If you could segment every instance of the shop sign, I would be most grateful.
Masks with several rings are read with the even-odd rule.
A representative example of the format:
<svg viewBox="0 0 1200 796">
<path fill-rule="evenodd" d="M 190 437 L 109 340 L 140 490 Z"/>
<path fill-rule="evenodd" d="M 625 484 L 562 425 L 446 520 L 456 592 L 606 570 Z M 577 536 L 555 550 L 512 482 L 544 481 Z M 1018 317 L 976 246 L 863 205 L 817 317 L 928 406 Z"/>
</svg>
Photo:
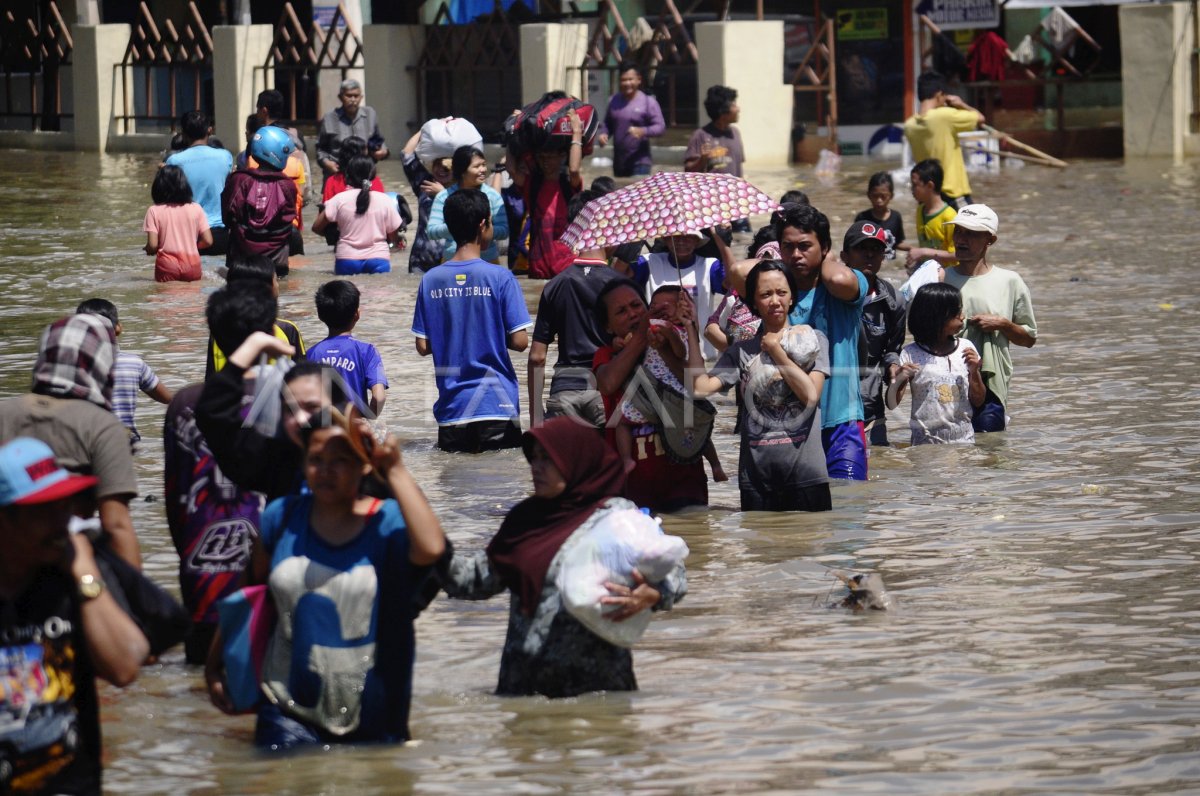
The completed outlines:
<svg viewBox="0 0 1200 796">
<path fill-rule="evenodd" d="M 999 0 L 923 0 L 916 8 L 916 14 L 925 15 L 941 29 L 948 30 L 975 28 L 994 28 L 1000 25 L 1000 7 Z"/>
<path fill-rule="evenodd" d="M 853 41 L 884 40 L 888 39 L 888 29 L 887 8 L 856 8 L 837 11 L 837 37 L 839 41 Z"/>
</svg>

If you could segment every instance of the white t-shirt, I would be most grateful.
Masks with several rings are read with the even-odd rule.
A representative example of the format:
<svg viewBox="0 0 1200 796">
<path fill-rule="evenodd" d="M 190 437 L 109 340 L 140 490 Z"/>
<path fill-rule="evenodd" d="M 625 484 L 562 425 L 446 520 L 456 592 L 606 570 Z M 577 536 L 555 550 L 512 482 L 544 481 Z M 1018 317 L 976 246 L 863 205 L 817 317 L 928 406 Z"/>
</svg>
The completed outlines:
<svg viewBox="0 0 1200 796">
<path fill-rule="evenodd" d="M 387 234 L 398 229 L 402 222 L 396 201 L 385 194 L 377 192 L 370 192 L 370 202 L 365 214 L 359 215 L 355 212 L 360 189 L 350 189 L 334 195 L 325 205 L 325 213 L 330 222 L 338 226 L 339 238 L 335 251 L 335 258 L 345 260 L 388 259 L 390 255 L 387 239 Z"/>
<path fill-rule="evenodd" d="M 976 350 L 969 341 L 960 338 L 958 348 L 948 356 L 936 356 L 915 343 L 908 344 L 901 352 L 899 361 L 901 366 L 911 363 L 918 365 L 920 370 L 909 383 L 911 395 L 911 413 L 910 424 L 913 445 L 932 443 L 974 443 L 972 420 L 973 411 L 969 397 L 969 378 L 964 356 L 966 350 Z"/>
<path fill-rule="evenodd" d="M 653 253 L 646 258 L 648 273 L 645 297 L 648 303 L 657 289 L 665 285 L 680 285 L 689 293 L 695 304 L 697 317 L 702 320 L 708 318 L 715 308 L 714 294 L 722 292 L 723 287 L 720 281 L 724 272 L 719 261 L 712 258 L 695 257 L 691 265 L 680 269 L 676 268 L 666 253 Z M 702 337 L 701 345 L 704 358 L 710 359 L 716 356 L 716 349 Z"/>
</svg>

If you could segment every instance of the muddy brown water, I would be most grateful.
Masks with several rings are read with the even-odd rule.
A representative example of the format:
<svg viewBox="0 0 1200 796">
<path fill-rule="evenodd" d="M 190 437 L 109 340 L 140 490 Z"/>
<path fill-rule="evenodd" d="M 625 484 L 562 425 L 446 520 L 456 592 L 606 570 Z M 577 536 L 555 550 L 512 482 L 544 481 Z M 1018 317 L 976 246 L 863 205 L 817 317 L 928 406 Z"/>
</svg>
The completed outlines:
<svg viewBox="0 0 1200 796">
<path fill-rule="evenodd" d="M 690 593 L 674 612 L 656 619 L 635 655 L 641 692 L 555 701 L 493 697 L 506 613 L 505 598 L 483 603 L 436 602 L 420 619 L 411 726 L 419 743 L 403 747 L 352 747 L 268 757 L 251 748 L 252 717 L 223 717 L 206 700 L 200 673 L 173 651 L 125 691 L 104 689 L 105 789 L 115 793 L 437 793 L 674 792 L 1155 793 L 1200 790 L 1200 518 L 1197 323 L 1200 301 L 1190 270 L 1195 249 L 1198 164 L 1079 162 L 1062 172 L 1028 168 L 973 178 L 976 194 L 998 210 L 1002 225 L 993 260 L 1019 271 L 1031 287 L 1041 334 L 1035 349 L 1016 349 L 1011 430 L 969 446 L 874 450 L 869 483 L 835 485 L 833 513 L 818 515 L 741 515 L 733 483 L 711 488 L 712 508 L 669 517 L 667 528 L 688 540 Z M 0 167 L 0 393 L 24 391 L 40 328 L 88 296 L 106 296 L 121 308 L 127 349 L 139 352 L 173 388 L 202 378 L 205 297 L 221 283 L 211 274 L 200 284 L 155 285 L 140 230 L 155 164 L 149 157 L 10 152 Z M 380 347 L 392 385 L 383 420 L 406 441 L 407 460 L 459 548 L 481 547 L 528 488 L 528 471 L 516 452 L 454 457 L 434 450 L 432 367 L 414 353 L 410 325 L 416 283 L 398 256 L 391 275 L 356 279 L 364 294 L 359 335 Z M 161 407 L 144 399 L 137 414 L 144 441 L 136 462 L 143 495 L 132 509 L 152 576 L 175 589 L 176 560 L 162 511 Z M 877 165 L 849 159 L 832 186 L 818 184 L 809 168 L 747 174 L 773 196 L 800 184 L 833 220 L 835 242 L 865 200 L 866 177 Z M 282 314 L 297 320 L 310 342 L 323 336 L 310 296 L 332 273 L 331 251 L 310 233 L 307 251 L 281 289 Z M 834 587 L 830 568 L 877 569 L 899 605 L 894 612 L 854 615 L 822 608 Z M 726 400 L 716 443 L 729 472 L 736 472 L 737 450 Z M 399 163 L 388 161 L 381 170 L 388 187 L 402 184 Z M 913 202 L 904 194 L 894 202 L 913 234 Z M 522 280 L 531 311 L 542 285 Z M 904 438 L 905 414 L 894 414 L 892 437 Z"/>
</svg>

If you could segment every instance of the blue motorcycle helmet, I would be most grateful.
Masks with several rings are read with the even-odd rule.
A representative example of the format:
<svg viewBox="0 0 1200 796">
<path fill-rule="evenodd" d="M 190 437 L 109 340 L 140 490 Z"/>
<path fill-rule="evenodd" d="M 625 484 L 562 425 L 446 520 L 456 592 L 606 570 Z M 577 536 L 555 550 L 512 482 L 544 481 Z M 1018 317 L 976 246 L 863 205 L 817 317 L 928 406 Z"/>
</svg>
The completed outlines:
<svg viewBox="0 0 1200 796">
<path fill-rule="evenodd" d="M 281 171 L 285 168 L 287 160 L 294 148 L 288 133 L 279 127 L 271 126 L 263 126 L 255 133 L 250 144 L 250 151 L 252 156 L 259 164 Z"/>
</svg>

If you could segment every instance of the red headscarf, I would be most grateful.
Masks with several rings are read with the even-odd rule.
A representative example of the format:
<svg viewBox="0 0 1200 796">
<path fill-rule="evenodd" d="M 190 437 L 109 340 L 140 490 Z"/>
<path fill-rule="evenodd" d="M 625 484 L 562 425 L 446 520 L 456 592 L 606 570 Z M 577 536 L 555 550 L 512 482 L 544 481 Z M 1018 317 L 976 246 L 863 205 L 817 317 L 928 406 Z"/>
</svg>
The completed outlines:
<svg viewBox="0 0 1200 796">
<path fill-rule="evenodd" d="M 519 596 L 522 612 L 531 617 L 540 599 L 548 567 L 563 543 L 604 501 L 623 494 L 625 483 L 625 474 L 620 458 L 596 431 L 571 418 L 563 417 L 549 420 L 542 427 L 525 432 L 523 445 L 528 459 L 535 443 L 540 443 L 565 478 L 566 488 L 560 496 L 552 499 L 530 497 L 513 507 L 487 547 L 487 553 L 493 567 L 506 586 Z"/>
</svg>

